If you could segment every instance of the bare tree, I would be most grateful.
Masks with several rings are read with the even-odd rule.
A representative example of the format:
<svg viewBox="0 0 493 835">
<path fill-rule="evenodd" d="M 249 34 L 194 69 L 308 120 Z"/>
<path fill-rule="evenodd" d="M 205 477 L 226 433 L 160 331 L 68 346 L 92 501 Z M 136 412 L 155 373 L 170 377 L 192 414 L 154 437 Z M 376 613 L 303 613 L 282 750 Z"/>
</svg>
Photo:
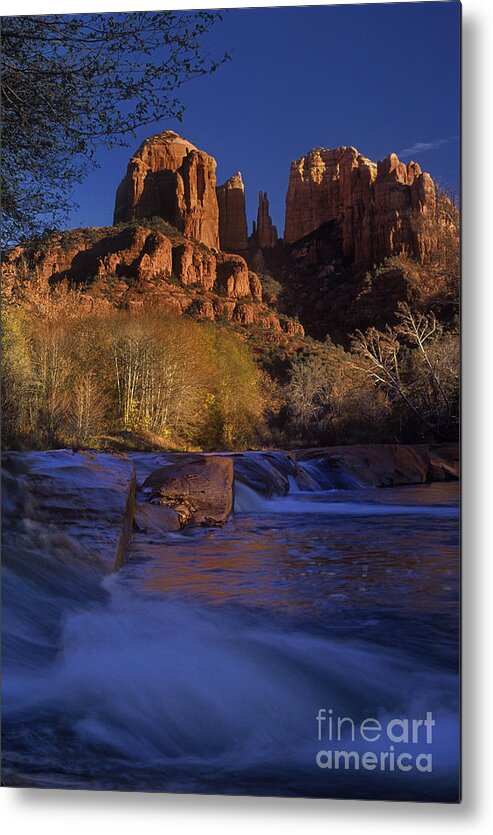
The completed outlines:
<svg viewBox="0 0 493 835">
<path fill-rule="evenodd" d="M 307 359 L 299 360 L 293 364 L 287 389 L 287 398 L 290 412 L 296 428 L 317 436 L 323 432 L 334 417 L 335 411 L 335 405 L 332 393 L 332 384 L 328 364 L 322 357 L 314 356 Z"/>
<path fill-rule="evenodd" d="M 31 337 L 31 352 L 33 372 L 33 393 L 30 405 L 33 425 L 37 425 L 46 443 L 50 445 L 59 441 L 60 433 L 65 421 L 69 406 L 68 382 L 71 370 L 68 343 L 70 335 L 60 323 L 49 321 L 41 323 Z"/>
<path fill-rule="evenodd" d="M 444 437 L 451 431 L 457 420 L 458 388 L 459 377 L 458 362 L 458 340 L 456 334 L 444 334 L 443 329 L 433 312 L 425 313 L 412 310 L 407 303 L 401 303 L 397 314 L 399 323 L 393 327 L 388 326 L 384 332 L 371 328 L 364 333 L 357 331 L 352 344 L 352 351 L 366 361 L 363 367 L 355 362 L 355 367 L 366 372 L 378 387 L 384 390 L 393 402 L 400 401 L 410 415 L 414 416 L 430 437 Z"/>
<path fill-rule="evenodd" d="M 221 16 L 217 11 L 169 11 L 103 14 L 31 15 L 2 17 L 1 88 L 2 152 L 1 186 L 2 190 L 2 234 L 7 245 L 61 223 L 72 205 L 69 195 L 73 183 L 80 182 L 94 164 L 97 149 L 125 145 L 139 127 L 154 124 L 170 117 L 181 119 L 184 108 L 178 97 L 181 87 L 191 80 L 215 71 L 228 56 L 211 57 L 203 41 L 209 30 Z"/>
<path fill-rule="evenodd" d="M 188 327 L 188 322 L 169 321 L 165 323 L 153 318 L 138 319 L 120 317 L 118 324 L 118 333 L 110 339 L 121 420 L 126 430 L 138 427 L 151 430 L 165 436 L 179 427 L 182 433 L 195 417 L 200 402 L 205 396 L 204 362 L 201 353 L 197 348 L 197 333 Z"/>
<path fill-rule="evenodd" d="M 80 444 L 84 444 L 93 437 L 97 437 L 103 427 L 106 414 L 105 396 L 99 376 L 94 371 L 87 371 L 77 375 L 71 387 L 71 400 L 70 412 L 73 422 L 74 439 Z"/>
</svg>

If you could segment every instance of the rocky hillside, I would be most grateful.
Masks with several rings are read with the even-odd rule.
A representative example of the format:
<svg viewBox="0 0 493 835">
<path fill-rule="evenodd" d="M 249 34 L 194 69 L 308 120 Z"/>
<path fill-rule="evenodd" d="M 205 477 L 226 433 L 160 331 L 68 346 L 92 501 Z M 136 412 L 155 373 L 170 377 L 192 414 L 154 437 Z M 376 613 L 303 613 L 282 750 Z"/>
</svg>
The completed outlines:
<svg viewBox="0 0 493 835">
<path fill-rule="evenodd" d="M 85 303 L 95 310 L 114 307 L 135 311 L 151 309 L 171 314 L 189 314 L 195 318 L 252 327 L 265 331 L 278 343 L 293 335 L 303 336 L 303 328 L 299 323 L 277 313 L 262 301 L 262 286 L 259 278 L 241 256 L 214 250 L 185 237 L 157 218 L 151 221 L 127 223 L 113 227 L 81 229 L 52 234 L 44 240 L 21 245 L 6 254 L 3 266 L 4 299 L 22 300 L 35 285 L 53 286 L 61 282 L 83 289 Z"/>
</svg>

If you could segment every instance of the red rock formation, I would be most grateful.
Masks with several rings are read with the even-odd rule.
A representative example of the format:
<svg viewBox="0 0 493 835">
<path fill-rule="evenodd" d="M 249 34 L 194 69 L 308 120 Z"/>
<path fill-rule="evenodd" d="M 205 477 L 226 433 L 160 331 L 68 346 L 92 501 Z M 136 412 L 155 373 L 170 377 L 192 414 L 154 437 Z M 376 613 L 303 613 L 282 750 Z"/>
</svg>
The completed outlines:
<svg viewBox="0 0 493 835">
<path fill-rule="evenodd" d="M 262 297 L 263 293 L 262 288 L 262 284 L 259 278 L 255 272 L 249 271 L 249 279 L 250 293 L 255 300 L 262 301 Z"/>
<path fill-rule="evenodd" d="M 215 160 L 205 152 L 198 150 L 195 146 L 172 131 L 166 131 L 144 141 L 135 155 L 131 158 L 124 178 L 117 189 L 114 216 L 114 224 L 158 215 L 185 235 L 214 248 L 219 248 L 219 213 L 216 193 Z"/>
<path fill-rule="evenodd" d="M 334 150 L 316 149 L 292 163 L 286 201 L 285 242 L 291 243 L 318 229 L 322 224 L 331 222 L 341 242 L 341 255 L 348 258 L 356 267 L 380 262 L 386 257 L 403 253 L 422 258 L 433 244 L 424 231 L 417 231 L 414 218 L 434 213 L 436 200 L 433 180 L 414 161 L 405 166 L 393 153 L 377 164 L 364 157 L 354 147 L 342 147 Z"/>
<path fill-rule="evenodd" d="M 217 283 L 219 291 L 229 298 L 239 298 L 247 296 L 251 294 L 250 280 L 248 267 L 244 259 L 239 256 L 219 253 L 217 261 Z"/>
<path fill-rule="evenodd" d="M 81 291 L 77 302 L 93 313 L 103 312 L 113 307 L 138 312 L 147 308 L 171 315 L 189 314 L 198 319 L 225 320 L 248 326 L 252 324 L 271 333 L 302 336 L 303 332 L 280 323 L 278 315 L 263 303 L 261 281 L 240 255 L 218 252 L 179 235 L 162 221 L 157 220 L 152 224 L 143 226 L 135 223 L 122 227 L 79 229 L 52 235 L 43 241 L 35 241 L 21 245 L 5 253 L 2 266 L 4 300 L 32 306 L 36 304 L 37 292 L 65 283 Z"/>
<path fill-rule="evenodd" d="M 143 482 L 142 489 L 152 499 L 168 507 L 184 512 L 184 518 L 190 526 L 217 524 L 224 523 L 233 509 L 233 484 L 234 474 L 233 459 L 225 456 L 191 454 L 174 456 L 171 462 L 151 473 Z"/>
<path fill-rule="evenodd" d="M 272 221 L 269 211 L 269 202 L 266 193 L 260 191 L 256 225 L 253 231 L 252 240 L 255 245 L 261 249 L 268 249 L 274 247 L 278 240 L 277 230 Z"/>
<path fill-rule="evenodd" d="M 246 250 L 248 246 L 248 231 L 246 214 L 245 193 L 241 173 L 238 172 L 223 184 L 217 187 L 217 196 L 219 208 L 219 226 L 220 246 L 221 250 L 234 253 Z"/>
<path fill-rule="evenodd" d="M 216 259 L 214 253 L 199 248 L 190 241 L 184 241 L 174 246 L 172 252 L 172 258 L 173 274 L 179 281 L 185 285 L 197 285 L 207 290 L 212 290 L 216 280 Z"/>
<path fill-rule="evenodd" d="M 354 477 L 362 484 L 372 487 L 385 487 L 399 485 L 421 484 L 434 481 L 454 480 L 460 478 L 460 456 L 458 443 L 428 445 L 424 444 L 357 444 L 314 449 L 295 453 L 297 460 L 309 460 L 316 457 L 323 459 L 333 472 L 339 469 Z"/>
<path fill-rule="evenodd" d="M 159 228 L 153 229 L 141 226 L 129 226 L 124 228 L 109 227 L 81 229 L 60 233 L 54 233 L 45 243 L 33 242 L 20 245 L 4 254 L 3 275 L 6 282 L 19 282 L 24 276 L 26 281 L 36 279 L 41 282 L 55 284 L 66 279 L 71 283 L 88 285 L 98 278 L 134 278 L 151 279 L 159 275 L 169 275 L 172 270 L 172 251 L 173 243 Z"/>
</svg>

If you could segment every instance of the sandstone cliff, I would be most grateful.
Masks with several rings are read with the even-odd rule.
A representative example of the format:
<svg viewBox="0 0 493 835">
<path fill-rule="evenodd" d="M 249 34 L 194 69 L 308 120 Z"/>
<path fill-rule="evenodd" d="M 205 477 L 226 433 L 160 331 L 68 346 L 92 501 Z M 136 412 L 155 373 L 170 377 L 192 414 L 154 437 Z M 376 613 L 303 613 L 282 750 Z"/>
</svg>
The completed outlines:
<svg viewBox="0 0 493 835">
<path fill-rule="evenodd" d="M 377 164 L 363 156 L 353 147 L 341 147 L 336 149 L 316 149 L 292 163 L 286 200 L 285 242 L 291 243 L 299 240 L 329 222 L 332 226 L 326 231 L 334 237 L 335 255 L 341 255 L 357 267 L 371 266 L 390 256 L 404 254 L 422 259 L 434 244 L 416 220 L 434 212 L 436 199 L 434 182 L 428 173 L 423 173 L 417 163 L 403 164 L 394 153 Z"/>
<path fill-rule="evenodd" d="M 188 239 L 159 219 L 125 224 L 115 227 L 79 229 L 53 234 L 44 240 L 33 241 L 16 247 L 5 254 L 3 262 L 3 299 L 21 303 L 34 299 L 37 291 L 65 283 L 81 291 L 80 303 L 95 312 L 113 307 L 137 311 L 147 308 L 166 314 L 186 314 L 200 320 L 218 320 L 267 332 L 277 343 L 293 336 L 303 337 L 304 331 L 299 323 L 277 313 L 263 302 L 261 281 L 240 255 L 220 252 Z"/>
<path fill-rule="evenodd" d="M 216 162 L 212 157 L 172 131 L 166 131 L 144 141 L 135 155 L 130 159 L 125 176 L 117 189 L 114 216 L 114 224 L 155 216 L 161 217 L 184 234 L 211 247 L 219 249 L 219 213 L 216 192 Z"/>
<path fill-rule="evenodd" d="M 295 320 L 298 316 L 310 335 L 323 340 L 327 334 L 340 343 L 349 345 L 349 334 L 356 329 L 392 324 L 398 303 L 426 295 L 444 299 L 447 291 L 439 269 L 426 289 L 422 262 L 437 245 L 437 202 L 434 181 L 415 163 L 403 164 L 394 153 L 376 164 L 352 148 L 316 149 L 292 163 L 286 202 L 285 240 L 280 242 L 270 215 L 267 194 L 260 191 L 257 219 L 252 236 L 248 239 L 244 187 L 240 172 L 216 188 L 215 160 L 171 130 L 147 139 L 130 161 L 125 177 L 117 190 L 114 227 L 68 231 L 22 245 L 7 253 L 4 260 L 5 296 L 26 294 L 32 278 L 47 286 L 65 282 L 83 289 L 84 303 L 138 309 L 149 305 L 203 319 L 227 321 L 252 330 L 302 337 L 304 328 Z M 277 286 L 278 290 L 263 297 L 259 273 L 265 287 Z M 411 256 L 413 269 L 407 266 L 391 256 Z"/>
<path fill-rule="evenodd" d="M 269 202 L 266 192 L 259 191 L 259 201 L 257 215 L 257 221 L 252 234 L 252 244 L 261 249 L 268 249 L 274 247 L 277 243 L 278 239 L 277 230 L 272 221 L 269 210 Z"/>
<path fill-rule="evenodd" d="M 219 226 L 220 248 L 225 251 L 234 253 L 245 251 L 248 246 L 248 233 L 244 185 L 242 179 L 241 173 L 238 172 L 223 184 L 217 187 L 217 194 L 219 209 Z"/>
</svg>

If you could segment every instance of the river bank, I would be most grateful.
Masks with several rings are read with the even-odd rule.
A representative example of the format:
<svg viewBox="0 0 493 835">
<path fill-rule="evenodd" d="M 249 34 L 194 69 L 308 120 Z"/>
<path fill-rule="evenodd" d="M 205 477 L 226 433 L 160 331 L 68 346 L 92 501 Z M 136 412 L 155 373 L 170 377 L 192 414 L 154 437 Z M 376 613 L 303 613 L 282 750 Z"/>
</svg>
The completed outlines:
<svg viewBox="0 0 493 835">
<path fill-rule="evenodd" d="M 200 456 L 187 464 L 189 480 L 177 482 L 178 464 L 157 453 L 122 456 L 61 451 L 5 456 L 3 558 L 4 643 L 3 778 L 5 785 L 323 797 L 377 798 L 456 801 L 459 789 L 458 658 L 458 483 L 453 477 L 457 450 L 366 448 L 364 455 L 348 447 L 304 453 L 245 453 L 229 456 Z M 359 766 L 328 768 L 320 751 L 335 749 L 326 732 L 319 736 L 316 716 L 323 710 L 359 722 L 372 715 L 384 726 L 394 717 L 434 717 L 433 744 L 394 745 L 396 752 L 411 756 L 412 769 L 391 768 L 389 739 L 373 744 L 345 735 L 336 748 L 357 754 Z M 370 771 L 360 766 L 368 747 L 384 766 Z M 212 500 L 225 519 L 212 521 L 203 501 Z M 417 768 L 420 754 L 431 755 L 431 771 Z"/>
<path fill-rule="evenodd" d="M 74 538 L 94 557 L 102 561 L 107 572 L 120 568 L 134 532 L 150 527 L 162 531 L 177 531 L 189 526 L 224 523 L 234 508 L 234 483 L 268 497 L 286 495 L 291 488 L 313 491 L 320 489 L 349 489 L 411 485 L 458 479 L 459 473 L 459 445 L 395 445 L 340 446 L 288 452 L 279 451 L 224 454 L 178 453 L 110 453 L 62 450 L 4 453 L 2 461 L 3 474 L 2 493 L 4 537 L 17 536 L 22 525 L 32 523 Z"/>
</svg>

